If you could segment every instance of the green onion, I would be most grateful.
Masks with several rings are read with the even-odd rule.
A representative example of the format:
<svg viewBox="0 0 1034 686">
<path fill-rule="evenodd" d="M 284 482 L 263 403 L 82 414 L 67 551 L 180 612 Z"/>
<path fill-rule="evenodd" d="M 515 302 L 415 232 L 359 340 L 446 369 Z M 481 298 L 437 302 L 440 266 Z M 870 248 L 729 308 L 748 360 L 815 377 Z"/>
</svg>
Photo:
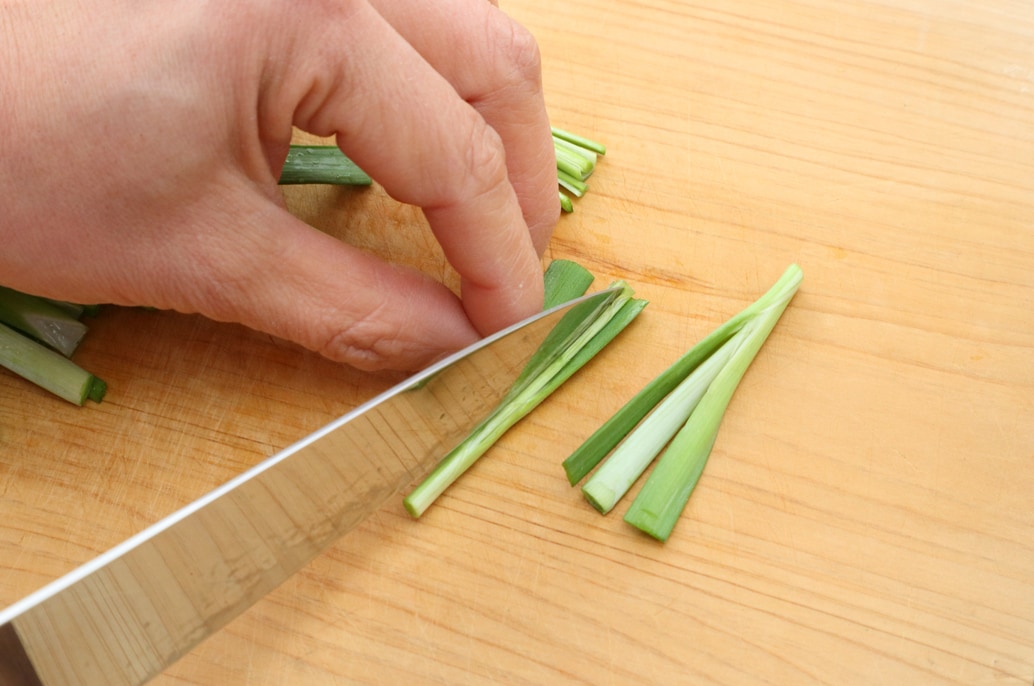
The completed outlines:
<svg viewBox="0 0 1034 686">
<path fill-rule="evenodd" d="M 595 162 L 580 154 L 571 150 L 560 142 L 554 141 L 557 169 L 573 178 L 580 180 L 587 179 L 593 172 L 595 168 Z"/>
<path fill-rule="evenodd" d="M 594 276 L 586 268 L 574 261 L 561 259 L 555 259 L 550 262 L 544 274 L 544 288 L 545 294 L 544 309 L 549 309 L 580 296 L 586 292 L 594 280 Z"/>
<path fill-rule="evenodd" d="M 709 334 L 651 381 L 602 425 L 562 463 L 570 484 L 574 485 L 581 481 L 656 405 L 688 376 L 699 365 L 721 347 L 759 313 L 784 299 L 788 300 L 796 290 L 800 280 L 800 268 L 793 264 L 769 291 L 756 301 L 735 315 Z"/>
<path fill-rule="evenodd" d="M 529 413 L 612 340 L 634 319 L 647 303 L 643 300 L 633 298 L 632 289 L 622 282 L 611 285 L 618 290 L 601 304 L 585 303 L 575 307 L 559 322 L 527 365 L 504 399 L 461 443 L 443 458 L 429 476 L 404 498 L 404 506 L 412 516 L 418 517 L 510 428 Z"/>
<path fill-rule="evenodd" d="M 566 195 L 561 191 L 558 192 L 559 199 L 561 206 L 561 210 L 566 213 L 570 213 L 573 212 L 573 203 L 570 197 Z"/>
<path fill-rule="evenodd" d="M 329 145 L 291 145 L 279 179 L 279 185 L 314 184 L 355 185 L 365 186 L 372 184 L 372 179 L 353 162 L 343 154 L 337 146 Z"/>
<path fill-rule="evenodd" d="M 716 439 L 723 416 L 740 381 L 783 313 L 800 284 L 802 273 L 795 264 L 786 273 L 790 281 L 785 284 L 780 298 L 759 312 L 735 337 L 740 341 L 731 356 L 711 383 L 686 423 L 673 439 L 625 515 L 625 521 L 660 541 L 667 541 L 705 466 Z"/>
<path fill-rule="evenodd" d="M 51 347 L 67 357 L 72 355 L 87 331 L 87 327 L 74 316 L 48 300 L 0 286 L 0 322 L 25 334 Z"/>
<path fill-rule="evenodd" d="M 588 189 L 588 185 L 583 181 L 572 176 L 566 172 L 558 169 L 558 182 L 560 186 L 576 197 L 581 198 Z"/>
<path fill-rule="evenodd" d="M 68 401 L 82 406 L 87 399 L 100 402 L 106 393 L 106 384 L 65 357 L 5 325 L 0 324 L 0 365 Z"/>
<path fill-rule="evenodd" d="M 573 144 L 581 148 L 592 151 L 600 155 L 606 155 L 606 148 L 601 144 L 570 132 L 556 127 L 552 127 L 552 134 L 554 138 Z"/>
<path fill-rule="evenodd" d="M 372 179 L 334 145 L 306 145 L 296 144 L 290 146 L 279 180 L 280 185 L 317 184 L 346 185 L 372 185 Z M 605 154 L 606 150 L 602 144 L 553 126 L 552 131 L 559 186 L 558 196 L 562 211 L 568 214 L 574 210 L 570 195 L 580 198 L 588 191 L 585 181 L 595 170 L 598 156 Z"/>
</svg>

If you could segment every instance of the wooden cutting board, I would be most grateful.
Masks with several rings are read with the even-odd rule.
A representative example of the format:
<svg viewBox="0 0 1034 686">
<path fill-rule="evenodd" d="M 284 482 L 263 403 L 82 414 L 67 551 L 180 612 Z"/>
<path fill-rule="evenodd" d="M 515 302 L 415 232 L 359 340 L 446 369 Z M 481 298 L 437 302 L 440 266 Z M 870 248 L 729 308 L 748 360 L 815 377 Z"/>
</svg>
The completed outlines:
<svg viewBox="0 0 1034 686">
<path fill-rule="evenodd" d="M 415 523 L 395 501 L 236 621 L 194 650 L 156 681 L 163 684 L 1017 684 L 1034 683 L 1034 135 L 1034 5 L 1021 0 L 956 3 L 909 0 L 671 2 L 511 0 L 503 7 L 534 31 L 542 49 L 547 100 L 554 123 L 609 144 L 588 194 L 558 226 L 547 257 L 578 259 L 605 283 L 623 277 L 651 304 L 631 329 L 511 433 L 422 519 Z M 78 359 L 111 383 L 107 401 L 80 410 L 0 374 L 0 606 L 13 602 L 386 388 L 397 379 L 356 372 L 250 330 L 174 313 L 108 308 L 96 320 Z M 601 518 L 566 484 L 559 462 L 613 410 L 688 347 L 767 288 L 792 261 L 803 266 L 804 285 L 736 393 L 706 472 L 671 540 L 665 546 L 640 536 L 615 514 Z M 289 189 L 289 207 L 319 229 L 451 282 L 453 278 L 417 212 L 391 202 L 380 190 Z"/>
</svg>

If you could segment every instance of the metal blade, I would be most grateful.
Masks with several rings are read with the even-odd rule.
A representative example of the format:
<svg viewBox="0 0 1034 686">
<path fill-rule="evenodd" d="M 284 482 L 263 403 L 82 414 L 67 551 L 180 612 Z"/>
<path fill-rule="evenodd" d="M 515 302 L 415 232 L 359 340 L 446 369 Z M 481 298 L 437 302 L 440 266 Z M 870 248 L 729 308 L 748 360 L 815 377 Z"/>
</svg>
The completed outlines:
<svg viewBox="0 0 1034 686">
<path fill-rule="evenodd" d="M 272 590 L 403 488 L 424 475 L 498 403 L 555 325 L 576 306 L 594 309 L 614 296 L 613 291 L 601 291 L 549 310 L 474 345 L 421 372 L 0 613 L 0 684 L 57 686 L 63 684 L 116 686 L 144 683 Z"/>
</svg>

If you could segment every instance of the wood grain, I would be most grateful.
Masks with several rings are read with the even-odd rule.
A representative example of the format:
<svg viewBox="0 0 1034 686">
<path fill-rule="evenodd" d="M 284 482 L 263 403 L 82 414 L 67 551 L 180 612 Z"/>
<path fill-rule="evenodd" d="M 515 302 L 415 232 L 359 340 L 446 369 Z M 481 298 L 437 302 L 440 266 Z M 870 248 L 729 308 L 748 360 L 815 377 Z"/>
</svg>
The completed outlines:
<svg viewBox="0 0 1034 686">
<path fill-rule="evenodd" d="M 162 684 L 1016 684 L 1034 684 L 1034 269 L 1034 7 L 1020 0 L 971 3 L 924 0 L 564 2 L 513 0 L 503 7 L 534 31 L 542 48 L 548 104 L 554 123 L 607 142 L 608 152 L 574 214 L 562 218 L 548 254 L 580 260 L 603 282 L 624 277 L 652 304 L 620 340 L 513 431 L 418 523 L 393 503 L 159 678 Z M 0 605 L 12 602 L 387 387 L 394 379 L 357 373 L 251 331 L 172 313 L 108 309 L 96 321 L 80 358 L 112 384 L 107 402 L 84 410 L 66 406 L 4 374 L 0 378 Z M 794 260 L 805 272 L 804 285 L 734 397 L 711 461 L 672 539 L 663 546 L 637 535 L 615 514 L 601 518 L 566 483 L 558 463 L 605 417 L 688 346 L 760 293 Z M 416 211 L 396 205 L 376 188 L 357 193 L 332 189 L 290 189 L 291 210 L 325 231 L 448 280 L 453 278 Z"/>
</svg>

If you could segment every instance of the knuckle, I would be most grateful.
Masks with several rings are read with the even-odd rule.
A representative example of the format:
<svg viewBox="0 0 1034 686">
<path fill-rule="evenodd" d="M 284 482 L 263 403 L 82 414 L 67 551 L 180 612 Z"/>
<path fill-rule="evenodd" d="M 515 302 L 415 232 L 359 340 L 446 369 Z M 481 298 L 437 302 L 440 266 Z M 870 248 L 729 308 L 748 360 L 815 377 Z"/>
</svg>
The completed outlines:
<svg viewBox="0 0 1034 686">
<path fill-rule="evenodd" d="M 467 166 L 472 174 L 471 178 L 480 179 L 487 187 L 492 187 L 506 180 L 507 175 L 506 166 L 506 153 L 503 141 L 497 131 L 493 128 L 482 117 L 474 117 L 472 121 L 469 139 L 467 147 Z"/>
<path fill-rule="evenodd" d="M 530 30 L 511 20 L 508 24 L 508 34 L 502 44 L 501 54 L 507 65 L 507 72 L 509 80 L 516 83 L 531 83 L 538 84 L 541 78 L 541 53 L 537 42 Z"/>
<path fill-rule="evenodd" d="M 318 350 L 320 354 L 332 360 L 346 363 L 362 371 L 379 371 L 395 368 L 404 357 L 401 341 L 400 332 L 375 314 L 372 313 L 364 317 L 333 329 L 326 341 Z"/>
<path fill-rule="evenodd" d="M 406 370 L 413 366 L 415 352 L 407 342 L 404 332 L 391 323 L 391 317 L 385 317 L 384 312 L 378 309 L 359 319 L 348 323 L 343 326 L 339 324 L 331 328 L 322 346 L 317 346 L 315 351 L 327 358 L 353 366 L 363 371 Z"/>
</svg>

